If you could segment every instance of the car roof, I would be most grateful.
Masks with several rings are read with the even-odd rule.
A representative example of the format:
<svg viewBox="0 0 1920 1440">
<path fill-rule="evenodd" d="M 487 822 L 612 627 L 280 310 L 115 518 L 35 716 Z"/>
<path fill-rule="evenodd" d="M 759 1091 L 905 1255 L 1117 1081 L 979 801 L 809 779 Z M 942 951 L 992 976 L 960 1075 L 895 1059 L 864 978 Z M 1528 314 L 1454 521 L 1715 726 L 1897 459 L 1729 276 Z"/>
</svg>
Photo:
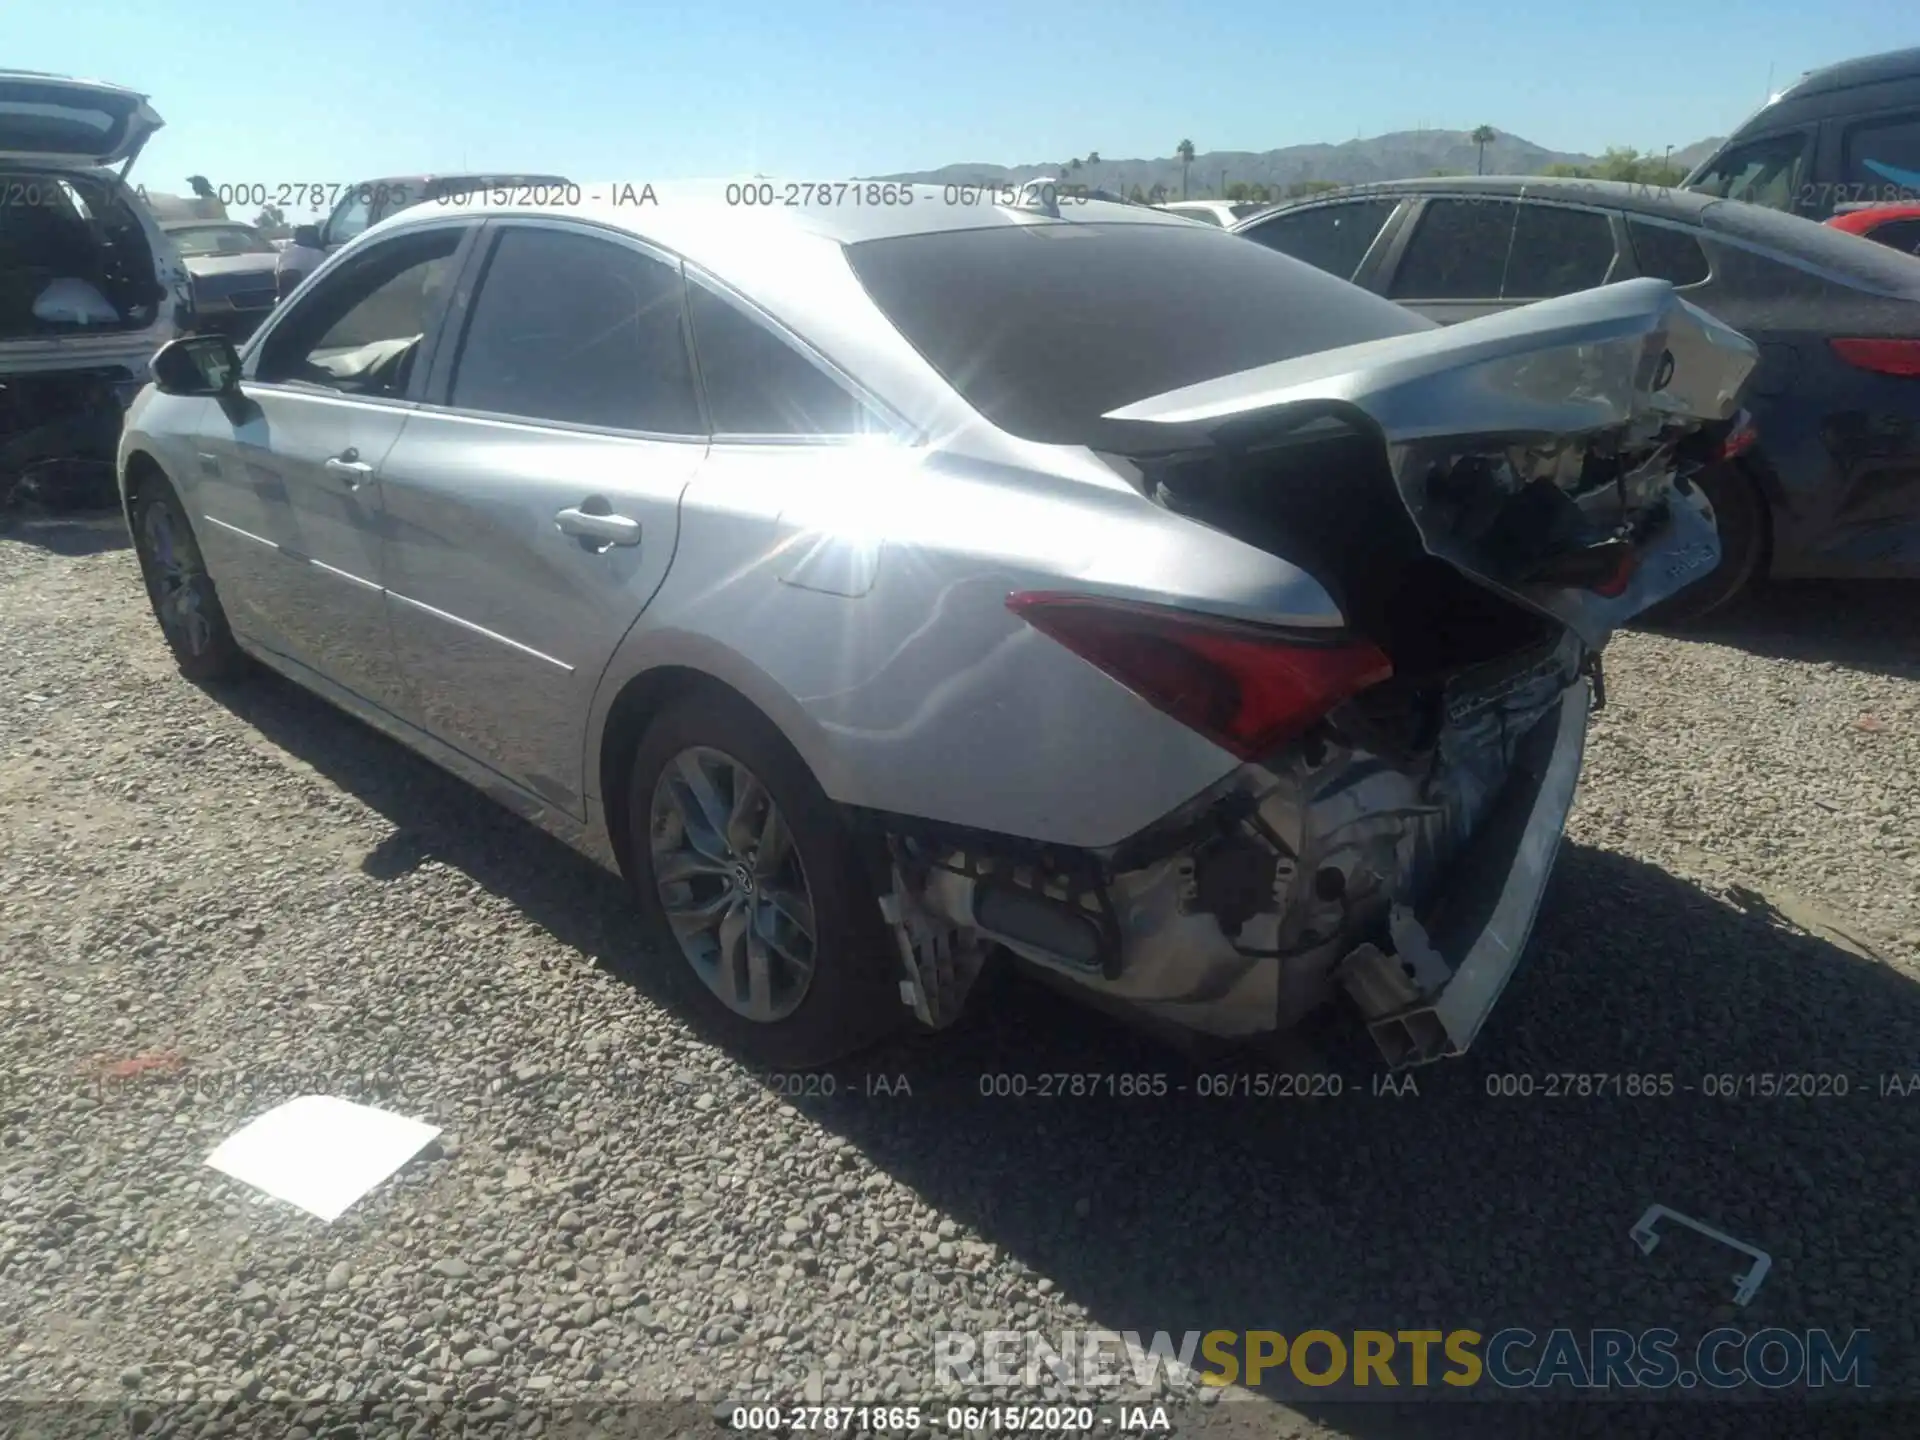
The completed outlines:
<svg viewBox="0 0 1920 1440">
<path fill-rule="evenodd" d="M 1279 212 L 1332 202 L 1372 198 L 1398 199 L 1455 195 L 1553 200 L 1573 204 L 1589 204 L 1694 223 L 1710 205 L 1720 203 L 1716 197 L 1682 189 L 1638 183 L 1549 176 L 1462 176 L 1458 177 L 1427 177 L 1360 184 L 1283 201 L 1240 220 L 1235 229 L 1246 229 Z"/>
<path fill-rule="evenodd" d="M 1370 184 L 1286 202 L 1240 221 L 1231 229 L 1238 235 L 1279 213 L 1343 199 L 1472 196 L 1557 201 L 1619 210 L 1630 217 L 1662 220 L 1688 227 L 1703 239 L 1736 243 L 1844 277 L 1848 282 L 1910 299 L 1920 293 L 1911 260 L 1863 237 L 1763 206 L 1682 189 L 1567 177 L 1434 177 Z"/>
<path fill-rule="evenodd" d="M 358 182 L 356 188 L 369 187 L 423 186 L 436 183 L 481 184 L 501 181 L 530 184 L 569 184 L 566 178 L 555 174 L 512 170 L 489 170 L 466 172 L 435 172 L 377 177 Z"/>
<path fill-rule="evenodd" d="M 722 247 L 725 235 L 751 227 L 759 235 L 782 230 L 844 246 L 871 240 L 1011 224 L 1096 223 L 1186 225 L 1192 223 L 1152 208 L 1099 200 L 1059 199 L 1056 215 L 991 203 L 969 187 L 908 184 L 901 182 L 793 182 L 759 179 L 743 181 L 688 181 L 654 185 L 618 181 L 580 186 L 579 204 L 519 204 L 482 197 L 447 212 L 417 207 L 384 219 L 366 234 L 448 218 L 574 218 L 621 230 L 668 246 L 698 262 L 698 252 Z"/>
<path fill-rule="evenodd" d="M 1776 100 L 1830 92 L 1884 81 L 1920 77 L 1920 46 L 1857 58 L 1809 71 L 1784 89 Z"/>
</svg>

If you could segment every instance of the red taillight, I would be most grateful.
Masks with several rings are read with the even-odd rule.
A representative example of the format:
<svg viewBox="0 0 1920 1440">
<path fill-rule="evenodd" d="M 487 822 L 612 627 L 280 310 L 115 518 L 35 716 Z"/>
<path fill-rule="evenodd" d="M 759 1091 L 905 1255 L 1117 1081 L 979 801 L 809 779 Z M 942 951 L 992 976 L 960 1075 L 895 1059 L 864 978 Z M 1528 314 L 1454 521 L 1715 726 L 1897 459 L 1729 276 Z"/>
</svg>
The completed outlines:
<svg viewBox="0 0 1920 1440">
<path fill-rule="evenodd" d="M 1278 633 L 1266 627 L 1143 604 L 1053 593 L 1021 592 L 1009 596 L 1007 604 L 1014 613 L 1166 713 L 1243 759 L 1257 759 L 1308 728 L 1342 700 L 1392 675 L 1388 656 L 1364 640 L 1317 643 L 1309 637 Z"/>
<path fill-rule="evenodd" d="M 1638 554 L 1629 548 L 1623 550 L 1612 573 L 1602 579 L 1591 584 L 1589 588 L 1595 593 L 1605 598 L 1617 598 L 1624 593 L 1637 571 L 1639 560 Z"/>
<path fill-rule="evenodd" d="M 1758 441 L 1758 433 L 1750 418 L 1743 410 L 1723 441 L 1719 457 L 1722 461 L 1735 459 L 1751 450 Z"/>
<path fill-rule="evenodd" d="M 1835 338 L 1828 342 L 1837 356 L 1855 367 L 1887 375 L 1910 377 L 1920 376 L 1920 340 L 1910 339 Z"/>
</svg>

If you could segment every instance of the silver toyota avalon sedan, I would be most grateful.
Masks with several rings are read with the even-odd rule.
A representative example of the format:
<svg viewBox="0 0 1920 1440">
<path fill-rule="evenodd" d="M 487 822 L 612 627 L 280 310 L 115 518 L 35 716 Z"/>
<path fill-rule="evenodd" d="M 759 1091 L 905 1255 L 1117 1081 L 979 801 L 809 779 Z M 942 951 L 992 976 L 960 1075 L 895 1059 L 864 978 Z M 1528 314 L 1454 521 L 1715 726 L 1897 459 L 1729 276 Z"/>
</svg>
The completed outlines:
<svg viewBox="0 0 1920 1440">
<path fill-rule="evenodd" d="M 1688 477 L 1731 442 L 1754 347 L 1652 279 L 1606 287 L 1445 328 L 1262 246 L 1143 207 L 856 185 L 795 205 L 741 206 L 742 186 L 544 206 L 415 207 L 329 258 L 237 354 L 217 336 L 176 341 L 129 413 L 119 457 L 122 495 L 154 611 L 185 675 L 211 681 L 258 661 L 406 743 L 626 877 L 693 1009 L 727 1042 L 771 1066 L 820 1065 L 904 1021 L 951 1024 L 990 954 L 1012 955 L 1089 998 L 1173 1030 L 1237 1040 L 1288 1027 L 1327 1002 L 1350 1003 L 1394 1066 L 1461 1052 L 1519 961 L 1571 803 L 1610 631 L 1719 560 L 1712 511 Z"/>
</svg>

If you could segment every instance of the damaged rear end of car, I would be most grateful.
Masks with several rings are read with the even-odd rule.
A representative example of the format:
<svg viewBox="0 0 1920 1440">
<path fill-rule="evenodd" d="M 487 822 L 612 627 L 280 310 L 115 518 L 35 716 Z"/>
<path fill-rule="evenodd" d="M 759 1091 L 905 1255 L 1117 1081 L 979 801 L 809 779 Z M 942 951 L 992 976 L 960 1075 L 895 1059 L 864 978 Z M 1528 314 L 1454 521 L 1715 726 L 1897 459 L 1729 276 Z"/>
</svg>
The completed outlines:
<svg viewBox="0 0 1920 1440">
<path fill-rule="evenodd" d="M 909 1003 L 931 1024 L 952 1014 L 988 946 L 998 944 L 1092 996 L 1180 1031 L 1237 1039 L 1288 1028 L 1341 994 L 1355 1005 L 1388 1064 L 1408 1067 L 1465 1051 L 1515 969 L 1536 916 L 1576 789 L 1590 709 L 1604 700 L 1599 656 L 1613 630 L 1719 562 L 1712 510 L 1692 478 L 1744 423 L 1737 398 L 1757 355 L 1752 344 L 1651 279 L 1612 286 L 1461 324 L 1322 351 L 1154 396 L 1107 413 L 1092 449 L 1157 506 L 1298 566 L 1335 599 L 1343 626 L 1297 629 L 1092 594 L 1023 591 L 1007 601 L 1020 618 L 1240 761 L 1222 781 L 1142 832 L 1101 851 L 1071 851 L 945 831 L 892 835 L 884 906 L 901 944 Z"/>
</svg>

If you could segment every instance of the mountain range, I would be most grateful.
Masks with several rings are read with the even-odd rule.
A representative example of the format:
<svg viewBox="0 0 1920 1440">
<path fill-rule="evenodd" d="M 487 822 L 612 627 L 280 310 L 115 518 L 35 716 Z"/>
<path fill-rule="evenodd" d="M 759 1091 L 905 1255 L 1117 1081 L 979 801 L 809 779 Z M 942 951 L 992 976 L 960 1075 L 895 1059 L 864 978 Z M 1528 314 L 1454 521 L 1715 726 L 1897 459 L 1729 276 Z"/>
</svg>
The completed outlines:
<svg viewBox="0 0 1920 1440">
<path fill-rule="evenodd" d="M 1351 184 L 1426 176 L 1438 171 L 1475 173 L 1479 154 L 1469 131 L 1419 130 L 1397 132 L 1333 144 L 1301 144 L 1262 152 L 1209 151 L 1196 154 L 1188 176 L 1188 191 L 1193 198 L 1216 197 L 1236 182 L 1265 185 L 1271 190 L 1312 180 Z M 1118 159 L 1081 157 L 1078 170 L 1061 161 L 1006 166 L 988 163 L 958 163 L 927 170 L 866 178 L 932 184 L 1014 182 L 1050 175 L 1118 194 L 1129 194 L 1134 186 L 1150 193 L 1156 184 L 1175 196 L 1181 193 L 1182 166 L 1178 158 Z M 1599 156 L 1552 150 L 1504 132 L 1485 147 L 1484 174 L 1537 174 L 1554 164 L 1593 165 Z M 1709 154 L 1721 141 L 1715 136 L 1672 151 L 1671 162 L 1685 171 Z"/>
</svg>

